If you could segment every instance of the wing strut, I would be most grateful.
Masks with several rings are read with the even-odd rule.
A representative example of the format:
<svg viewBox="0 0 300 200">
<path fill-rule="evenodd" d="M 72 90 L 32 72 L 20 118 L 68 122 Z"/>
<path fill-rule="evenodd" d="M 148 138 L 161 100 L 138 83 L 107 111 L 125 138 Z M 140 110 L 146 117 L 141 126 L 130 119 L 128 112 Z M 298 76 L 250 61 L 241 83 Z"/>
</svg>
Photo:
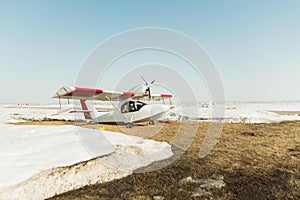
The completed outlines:
<svg viewBox="0 0 300 200">
<path fill-rule="evenodd" d="M 63 87 L 64 91 L 67 93 L 69 92 Z M 68 105 L 69 103 L 69 96 L 68 98 Z M 58 94 L 58 96 L 59 96 L 59 95 Z"/>
<path fill-rule="evenodd" d="M 112 105 L 115 109 L 116 110 L 120 113 L 123 118 L 126 119 L 126 118 L 123 114 L 112 102 L 110 98 L 106 96 L 106 98 Z"/>
<path fill-rule="evenodd" d="M 57 93 L 56 93 L 59 98 L 59 102 L 60 108 L 61 110 L 61 99 L 59 94 Z"/>
</svg>

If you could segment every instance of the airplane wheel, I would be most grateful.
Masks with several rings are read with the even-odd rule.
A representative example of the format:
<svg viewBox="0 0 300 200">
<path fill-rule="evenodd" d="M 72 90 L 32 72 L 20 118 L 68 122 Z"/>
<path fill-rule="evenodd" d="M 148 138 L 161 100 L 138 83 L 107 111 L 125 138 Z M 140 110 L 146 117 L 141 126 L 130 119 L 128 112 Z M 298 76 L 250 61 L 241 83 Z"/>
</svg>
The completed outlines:
<svg viewBox="0 0 300 200">
<path fill-rule="evenodd" d="M 150 120 L 149 123 L 150 125 L 154 125 L 155 124 L 154 120 Z"/>
<path fill-rule="evenodd" d="M 126 123 L 126 128 L 132 128 L 132 123 Z"/>
</svg>

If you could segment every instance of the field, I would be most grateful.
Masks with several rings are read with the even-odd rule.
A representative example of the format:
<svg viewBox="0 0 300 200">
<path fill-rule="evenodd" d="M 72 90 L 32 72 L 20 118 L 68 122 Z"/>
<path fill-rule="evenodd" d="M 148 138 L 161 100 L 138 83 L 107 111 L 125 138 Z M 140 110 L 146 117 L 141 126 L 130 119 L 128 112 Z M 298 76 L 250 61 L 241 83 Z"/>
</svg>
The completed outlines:
<svg viewBox="0 0 300 200">
<path fill-rule="evenodd" d="M 300 199 L 300 122 L 285 122 L 274 124 L 260 124 L 226 123 L 223 128 L 222 133 L 218 142 L 212 151 L 203 159 L 198 158 L 199 150 L 210 123 L 200 122 L 182 122 L 188 134 L 190 128 L 197 127 L 197 133 L 191 145 L 180 158 L 169 164 L 168 166 L 158 170 L 146 173 L 135 173 L 122 179 L 102 184 L 88 186 L 53 197 L 52 199 L 152 199 L 156 196 L 161 199 L 204 199 Z M 126 132 L 126 134 L 135 135 L 160 141 L 167 141 L 171 143 L 178 131 L 180 124 L 178 121 L 165 124 L 161 123 L 151 126 L 140 125 L 130 129 L 121 128 L 115 125 L 83 125 L 83 126 L 96 129 L 103 128 L 114 131 Z M 179 181 L 190 176 L 195 179 L 208 178 L 214 175 L 223 176 L 226 186 L 219 189 L 215 187 L 207 191 L 211 193 L 200 197 L 193 197 L 190 195 L 200 187 L 194 183 L 181 184 Z M 176 153 L 180 148 L 174 144 L 172 151 Z M 161 163 L 153 163 L 153 167 Z"/>
</svg>

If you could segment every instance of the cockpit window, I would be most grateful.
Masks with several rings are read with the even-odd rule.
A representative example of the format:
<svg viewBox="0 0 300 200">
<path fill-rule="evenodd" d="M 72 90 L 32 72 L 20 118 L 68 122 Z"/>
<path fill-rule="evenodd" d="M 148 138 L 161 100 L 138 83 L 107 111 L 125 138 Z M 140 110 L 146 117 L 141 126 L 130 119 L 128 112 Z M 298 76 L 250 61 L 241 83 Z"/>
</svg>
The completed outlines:
<svg viewBox="0 0 300 200">
<path fill-rule="evenodd" d="M 121 111 L 122 113 L 126 113 L 129 112 L 129 103 L 127 102 L 125 103 L 121 106 Z"/>
<path fill-rule="evenodd" d="M 147 104 L 140 101 L 136 101 L 135 103 L 137 111 L 138 110 L 140 110 L 144 105 L 148 105 Z"/>
<path fill-rule="evenodd" d="M 123 113 L 132 112 L 139 111 L 144 105 L 148 105 L 147 104 L 140 101 L 131 101 L 124 103 L 121 107 L 121 112 Z"/>
</svg>

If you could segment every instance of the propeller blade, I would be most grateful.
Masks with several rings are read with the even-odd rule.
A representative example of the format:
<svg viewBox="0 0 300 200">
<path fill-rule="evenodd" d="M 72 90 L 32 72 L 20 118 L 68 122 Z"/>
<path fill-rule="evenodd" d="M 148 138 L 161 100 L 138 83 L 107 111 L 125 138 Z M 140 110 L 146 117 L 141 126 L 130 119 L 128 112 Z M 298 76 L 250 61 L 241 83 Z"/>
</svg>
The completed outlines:
<svg viewBox="0 0 300 200">
<path fill-rule="evenodd" d="M 155 80 L 153 80 L 150 84 L 145 80 L 143 76 L 140 76 L 143 81 L 144 81 L 146 86 L 147 86 L 146 92 L 148 93 L 149 100 L 151 100 L 151 92 L 150 87 L 154 84 Z"/>
<path fill-rule="evenodd" d="M 144 81 L 147 86 L 148 84 L 146 80 L 145 80 L 143 76 L 140 76 L 143 81 Z"/>
</svg>

